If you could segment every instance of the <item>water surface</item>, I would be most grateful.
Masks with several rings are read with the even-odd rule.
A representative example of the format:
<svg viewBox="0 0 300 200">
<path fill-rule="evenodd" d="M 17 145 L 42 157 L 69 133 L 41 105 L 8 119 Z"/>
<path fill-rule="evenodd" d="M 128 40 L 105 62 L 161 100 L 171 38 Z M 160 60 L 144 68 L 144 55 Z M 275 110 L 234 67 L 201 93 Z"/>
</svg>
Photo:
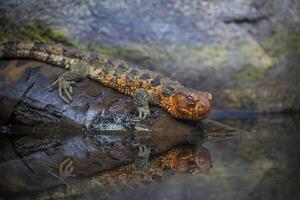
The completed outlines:
<svg viewBox="0 0 300 200">
<path fill-rule="evenodd" d="M 88 186 L 83 186 L 80 182 L 94 176 L 90 175 L 85 175 L 82 171 L 77 178 L 69 177 L 65 180 L 73 179 L 62 183 L 77 184 L 78 195 L 71 198 L 86 199 L 99 199 L 103 198 L 114 199 L 172 199 L 176 200 L 187 199 L 271 199 L 299 199 L 300 174 L 299 170 L 300 164 L 299 158 L 300 148 L 300 134 L 299 115 L 264 115 L 257 113 L 239 115 L 233 112 L 225 114 L 216 113 L 212 116 L 215 120 L 242 130 L 240 134 L 230 137 L 208 137 L 207 141 L 203 143 L 199 141 L 192 145 L 187 144 L 180 147 L 192 152 L 197 152 L 199 169 L 197 173 L 181 172 L 166 174 L 154 181 L 141 184 L 136 184 L 133 176 L 131 181 L 125 182 L 126 187 L 117 181 L 108 183 L 103 187 L 87 189 Z M 3 180 L 1 184 L 14 184 L 8 187 L 17 190 L 21 187 L 17 173 L 22 163 L 27 162 L 32 166 L 41 165 L 41 169 L 33 172 L 28 169 L 28 176 L 37 173 L 43 177 L 43 173 L 48 174 L 39 182 L 48 186 L 43 190 L 37 190 L 31 193 L 25 192 L 23 197 L 36 197 L 36 193 L 51 191 L 50 178 L 57 169 L 52 170 L 46 169 L 47 163 L 38 162 L 37 155 L 41 156 L 46 153 L 54 160 L 49 147 L 56 149 L 50 143 L 44 142 L 39 148 L 48 149 L 41 154 L 35 154 L 34 162 L 24 155 L 24 159 L 4 159 L 8 156 L 9 149 L 5 148 L 1 164 L 2 174 L 15 172 L 14 180 Z M 84 140 L 77 137 L 70 136 L 68 145 L 81 144 Z M 14 193 L 5 191 L 2 186 L 1 192 L 4 197 L 16 197 L 23 192 Z M 8 143 L 4 137 L 2 137 L 2 148 Z M 119 147 L 113 147 L 117 149 L 114 153 L 119 154 L 123 152 Z M 76 146 L 78 151 L 91 146 L 80 146 Z M 162 136 L 163 143 L 168 142 L 169 138 Z M 178 158 L 188 159 L 186 154 Z M 70 169 L 69 160 L 65 164 Z M 51 140 L 47 137 L 40 140 Z M 95 165 L 90 165 L 91 170 Z M 25 175 L 20 172 L 20 176 Z M 62 177 L 53 177 L 57 179 Z"/>
</svg>

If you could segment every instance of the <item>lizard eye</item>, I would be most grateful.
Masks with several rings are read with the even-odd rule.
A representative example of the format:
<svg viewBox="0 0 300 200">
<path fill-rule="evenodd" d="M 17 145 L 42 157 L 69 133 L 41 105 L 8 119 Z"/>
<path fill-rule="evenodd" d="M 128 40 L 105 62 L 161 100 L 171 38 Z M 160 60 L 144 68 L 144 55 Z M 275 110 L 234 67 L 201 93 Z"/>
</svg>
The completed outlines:
<svg viewBox="0 0 300 200">
<path fill-rule="evenodd" d="M 194 99 L 190 96 L 188 96 L 187 99 L 187 104 L 190 105 L 194 105 L 195 103 Z"/>
</svg>

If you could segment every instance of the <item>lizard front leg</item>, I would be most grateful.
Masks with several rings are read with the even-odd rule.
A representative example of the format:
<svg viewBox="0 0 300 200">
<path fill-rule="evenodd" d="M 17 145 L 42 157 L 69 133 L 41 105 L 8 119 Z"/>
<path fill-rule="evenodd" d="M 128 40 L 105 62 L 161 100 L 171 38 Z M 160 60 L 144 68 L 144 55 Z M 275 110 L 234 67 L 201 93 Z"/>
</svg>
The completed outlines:
<svg viewBox="0 0 300 200">
<path fill-rule="evenodd" d="M 73 92 L 72 86 L 76 84 L 75 83 L 87 77 L 87 73 L 86 71 L 81 64 L 82 63 L 77 63 L 70 67 L 70 71 L 67 71 L 63 73 L 51 84 L 46 88 L 48 89 L 57 85 L 58 85 L 58 89 L 60 97 L 67 103 L 70 104 L 72 100 L 72 96 Z"/>
<path fill-rule="evenodd" d="M 142 144 L 136 144 L 136 146 L 137 146 L 139 150 L 138 154 L 138 158 L 135 162 L 135 166 L 137 167 L 139 171 L 144 172 L 150 168 L 150 164 L 149 160 L 151 149 L 152 148 L 149 148 Z"/>
<path fill-rule="evenodd" d="M 138 112 L 138 118 L 141 119 L 146 119 L 146 117 L 150 115 L 149 104 L 150 103 L 155 103 L 156 100 L 155 99 L 154 94 L 149 93 L 148 90 L 144 89 L 137 89 L 133 95 L 134 102 L 137 108 Z"/>
</svg>

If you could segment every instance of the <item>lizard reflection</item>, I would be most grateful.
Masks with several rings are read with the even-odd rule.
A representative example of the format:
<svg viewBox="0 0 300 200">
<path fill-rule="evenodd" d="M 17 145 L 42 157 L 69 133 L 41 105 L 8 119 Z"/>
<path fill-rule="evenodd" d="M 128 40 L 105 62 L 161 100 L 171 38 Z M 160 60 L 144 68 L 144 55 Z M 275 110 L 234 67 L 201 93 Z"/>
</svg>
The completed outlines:
<svg viewBox="0 0 300 200">
<path fill-rule="evenodd" d="M 159 156 L 153 158 L 149 157 L 150 150 L 143 145 L 138 145 L 138 151 L 139 159 L 134 163 L 122 166 L 109 170 L 97 173 L 91 177 L 80 180 L 75 180 L 69 177 L 68 179 L 72 179 L 67 186 L 56 186 L 55 188 L 47 189 L 47 191 L 37 194 L 36 198 L 48 199 L 53 199 L 76 195 L 88 195 L 91 193 L 95 193 L 102 197 L 106 196 L 113 192 L 114 193 L 130 189 L 137 186 L 142 186 L 159 182 L 170 176 L 182 173 L 193 176 L 199 174 L 208 173 L 212 167 L 212 163 L 210 153 L 205 147 L 198 147 L 190 145 L 186 146 L 179 146 L 170 150 Z M 73 170 L 76 171 L 76 165 Z"/>
</svg>

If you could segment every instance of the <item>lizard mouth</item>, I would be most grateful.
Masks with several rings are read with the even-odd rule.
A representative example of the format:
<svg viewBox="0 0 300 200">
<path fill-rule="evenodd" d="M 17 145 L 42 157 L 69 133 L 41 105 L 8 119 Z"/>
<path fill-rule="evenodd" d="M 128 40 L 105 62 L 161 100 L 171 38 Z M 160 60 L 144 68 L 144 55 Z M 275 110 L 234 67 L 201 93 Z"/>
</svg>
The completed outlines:
<svg viewBox="0 0 300 200">
<path fill-rule="evenodd" d="M 181 117 L 181 118 L 186 119 L 197 120 L 207 118 L 209 114 L 210 110 L 210 102 L 203 104 L 203 102 L 199 102 L 192 108 L 182 108 L 182 107 L 177 109 L 177 111 Z"/>
<path fill-rule="evenodd" d="M 194 111 L 195 118 L 196 117 L 201 117 L 204 116 L 202 115 L 207 116 L 210 110 L 210 104 L 208 107 L 207 105 L 200 102 L 195 106 Z"/>
<path fill-rule="evenodd" d="M 185 108 L 180 108 L 178 109 L 179 113 L 183 116 L 186 116 L 188 118 L 193 117 L 193 112 Z"/>
</svg>

